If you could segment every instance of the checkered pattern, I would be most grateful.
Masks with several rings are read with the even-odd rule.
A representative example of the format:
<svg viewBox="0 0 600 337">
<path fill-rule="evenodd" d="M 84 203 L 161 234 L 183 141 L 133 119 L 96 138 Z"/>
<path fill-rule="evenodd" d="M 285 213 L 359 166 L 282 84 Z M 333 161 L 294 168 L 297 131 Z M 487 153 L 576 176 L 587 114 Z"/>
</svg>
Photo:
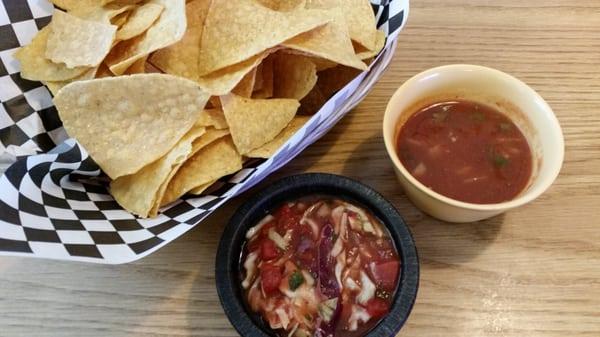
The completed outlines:
<svg viewBox="0 0 600 337">
<path fill-rule="evenodd" d="M 0 178 L 0 254 L 33 256 L 37 257 L 114 264 L 131 262 L 152 253 L 189 230 L 226 201 L 248 189 L 291 160 L 305 148 L 325 134 L 333 125 L 362 100 L 388 65 L 394 52 L 396 36 L 404 25 L 408 9 L 408 0 L 372 0 L 379 28 L 385 31 L 388 37 L 385 49 L 371 65 L 369 70 L 360 75 L 339 92 L 270 159 L 250 161 L 237 173 L 222 179 L 207 191 L 209 195 L 200 197 L 186 197 L 162 210 L 159 217 L 152 219 L 140 219 L 123 210 L 107 192 L 107 179 L 86 152 L 75 140 L 67 138 L 47 89 L 39 83 L 24 80 L 20 77 L 18 63 L 11 57 L 18 47 L 28 43 L 39 29 L 48 23 L 53 7 L 45 0 L 0 0 L 0 140 L 0 162 L 7 154 L 17 159 Z"/>
</svg>

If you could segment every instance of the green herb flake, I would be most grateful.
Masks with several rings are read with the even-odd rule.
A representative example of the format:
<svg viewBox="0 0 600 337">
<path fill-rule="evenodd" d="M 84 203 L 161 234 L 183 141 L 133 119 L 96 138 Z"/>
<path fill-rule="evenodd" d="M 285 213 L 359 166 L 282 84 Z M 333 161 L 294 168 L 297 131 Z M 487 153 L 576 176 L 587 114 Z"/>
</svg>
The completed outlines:
<svg viewBox="0 0 600 337">
<path fill-rule="evenodd" d="M 289 288 L 293 291 L 294 291 L 303 284 L 305 280 L 304 277 L 300 271 L 296 270 L 292 274 L 289 278 Z"/>
<path fill-rule="evenodd" d="M 509 162 L 509 160 L 503 156 L 501 155 L 495 154 L 492 159 L 495 166 L 499 168 L 505 167 Z"/>
</svg>

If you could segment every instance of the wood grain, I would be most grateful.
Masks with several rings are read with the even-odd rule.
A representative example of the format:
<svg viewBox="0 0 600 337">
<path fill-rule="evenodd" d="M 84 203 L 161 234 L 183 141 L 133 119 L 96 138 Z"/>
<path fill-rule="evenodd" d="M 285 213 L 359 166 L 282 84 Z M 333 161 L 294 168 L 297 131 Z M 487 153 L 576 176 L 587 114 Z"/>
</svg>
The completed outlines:
<svg viewBox="0 0 600 337">
<path fill-rule="evenodd" d="M 446 337 L 475 336 L 504 337 L 549 336 L 600 337 L 600 107 L 600 2 L 596 0 L 503 0 L 413 0 L 408 26 L 401 35 L 397 54 L 389 70 L 365 101 L 328 134 L 270 179 L 307 171 L 333 172 L 359 179 L 379 190 L 397 206 L 411 227 L 419 250 L 422 272 L 420 292 L 413 312 L 400 336 Z M 566 159 L 560 177 L 549 191 L 530 205 L 484 222 L 460 225 L 445 224 L 424 215 L 409 203 L 394 179 L 391 165 L 386 155 L 380 130 L 383 112 L 388 99 L 396 88 L 412 75 L 428 68 L 451 63 L 470 63 L 491 66 L 515 75 L 533 86 L 553 107 L 562 125 L 566 140 Z M 251 192 L 229 204 L 182 238 L 142 261 L 124 266 L 106 266 L 0 257 L 0 336 L 236 336 L 219 304 L 214 285 L 214 255 L 223 225 L 236 207 Z"/>
</svg>

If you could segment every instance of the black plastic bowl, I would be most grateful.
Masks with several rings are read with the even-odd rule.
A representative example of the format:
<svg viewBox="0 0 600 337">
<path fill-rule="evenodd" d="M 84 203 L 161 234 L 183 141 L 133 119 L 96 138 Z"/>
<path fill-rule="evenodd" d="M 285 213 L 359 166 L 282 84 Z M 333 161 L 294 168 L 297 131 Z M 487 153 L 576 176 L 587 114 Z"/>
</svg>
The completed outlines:
<svg viewBox="0 0 600 337">
<path fill-rule="evenodd" d="M 242 297 L 240 273 L 240 258 L 247 230 L 253 226 L 276 207 L 284 202 L 311 195 L 326 195 L 355 202 L 367 208 L 387 226 L 401 257 L 401 277 L 391 309 L 390 313 L 364 336 L 369 337 L 394 337 L 407 320 L 416 298 L 419 280 L 419 267 L 416 249 L 410 232 L 397 210 L 377 192 L 363 184 L 345 177 L 330 174 L 310 173 L 283 178 L 256 194 L 237 210 L 230 220 L 224 231 L 218 248 L 216 260 L 216 282 L 218 294 L 225 312 L 233 326 L 242 337 L 260 337 L 275 336 L 275 334 L 256 314 L 249 312 Z"/>
</svg>

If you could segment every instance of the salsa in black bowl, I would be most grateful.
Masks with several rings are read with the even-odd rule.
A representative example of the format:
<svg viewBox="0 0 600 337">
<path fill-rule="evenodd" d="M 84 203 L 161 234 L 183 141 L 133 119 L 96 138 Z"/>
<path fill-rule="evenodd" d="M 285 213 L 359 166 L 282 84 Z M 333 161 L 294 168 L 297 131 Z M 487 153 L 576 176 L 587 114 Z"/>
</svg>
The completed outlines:
<svg viewBox="0 0 600 337">
<path fill-rule="evenodd" d="M 395 208 L 379 194 L 363 184 L 341 176 L 314 173 L 294 176 L 281 179 L 249 199 L 232 217 L 223 234 L 218 250 L 216 262 L 216 278 L 218 294 L 226 314 L 233 325 L 242 336 L 349 337 L 392 337 L 398 332 L 408 317 L 416 297 L 419 277 L 418 257 L 410 232 Z"/>
</svg>

